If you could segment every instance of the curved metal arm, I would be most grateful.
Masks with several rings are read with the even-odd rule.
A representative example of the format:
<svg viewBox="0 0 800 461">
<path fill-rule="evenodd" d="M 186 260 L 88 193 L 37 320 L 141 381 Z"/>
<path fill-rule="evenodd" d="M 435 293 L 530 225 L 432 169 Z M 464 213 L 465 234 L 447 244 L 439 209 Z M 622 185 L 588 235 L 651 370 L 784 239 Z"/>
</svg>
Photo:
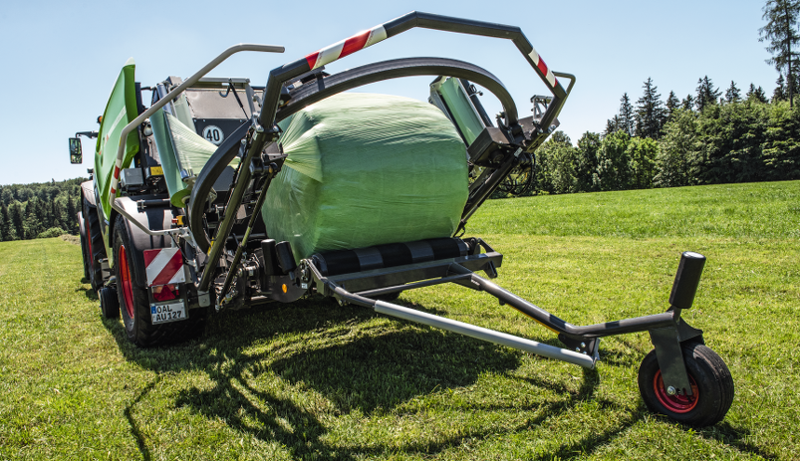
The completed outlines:
<svg viewBox="0 0 800 461">
<path fill-rule="evenodd" d="M 290 101 L 277 112 L 276 121 L 282 120 L 307 106 L 338 93 L 369 84 L 391 79 L 415 76 L 447 76 L 467 79 L 484 87 L 497 97 L 510 119 L 516 122 L 518 117 L 517 109 L 512 97 L 499 79 L 485 69 L 469 63 L 453 59 L 424 57 L 426 58 L 403 58 L 370 64 L 329 76 L 309 85 L 304 85 L 292 93 Z"/>
<path fill-rule="evenodd" d="M 271 72 L 265 88 L 263 108 L 258 121 L 263 126 L 271 126 L 275 120 L 282 85 L 301 75 L 386 39 L 416 27 L 437 30 L 498 38 L 511 39 L 555 97 L 542 119 L 541 126 L 549 127 L 565 102 L 568 94 L 558 81 L 555 75 L 548 67 L 518 27 L 462 19 L 419 12 L 412 12 L 405 15 L 310 54 L 303 58 L 275 69 Z"/>
<path fill-rule="evenodd" d="M 114 172 L 109 193 L 109 203 L 113 208 L 119 181 L 119 176 L 124 157 L 126 141 L 129 134 L 131 132 L 159 109 L 171 101 L 189 87 L 193 85 L 209 72 L 221 63 L 234 54 L 243 51 L 249 51 L 279 53 L 283 53 L 286 49 L 281 46 L 250 44 L 239 44 L 230 47 L 223 52 L 176 88 L 169 93 L 125 126 L 120 135 L 120 141 L 117 152 Z"/>
</svg>

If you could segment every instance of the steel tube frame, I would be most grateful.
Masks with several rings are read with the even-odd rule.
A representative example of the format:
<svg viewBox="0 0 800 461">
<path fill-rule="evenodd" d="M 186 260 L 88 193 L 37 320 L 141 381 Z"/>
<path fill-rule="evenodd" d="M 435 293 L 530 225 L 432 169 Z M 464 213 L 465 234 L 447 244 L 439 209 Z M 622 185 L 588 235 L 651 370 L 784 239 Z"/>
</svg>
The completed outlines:
<svg viewBox="0 0 800 461">
<path fill-rule="evenodd" d="M 351 293 L 320 275 L 315 266 L 311 265 L 310 267 L 315 276 L 319 279 L 341 299 L 353 304 L 374 309 L 375 312 L 450 331 L 477 339 L 521 350 L 542 356 L 578 365 L 592 370 L 598 357 L 580 353 L 481 327 L 453 320 L 382 301 L 370 299 L 363 296 Z"/>
<path fill-rule="evenodd" d="M 481 277 L 458 263 L 449 264 L 447 274 L 435 279 L 393 286 L 372 288 L 352 293 L 332 279 L 322 275 L 316 266 L 307 259 L 304 264 L 310 269 L 318 290 L 324 286 L 325 293 L 354 304 L 372 308 L 377 312 L 447 330 L 468 336 L 591 368 L 598 359 L 597 340 L 601 337 L 628 333 L 648 331 L 655 347 L 666 385 L 685 390 L 688 394 L 692 392 L 683 360 L 680 343 L 697 338 L 702 342 L 702 332 L 687 325 L 680 317 L 681 310 L 674 307 L 663 313 L 586 326 L 572 325 L 512 293 Z M 503 304 L 507 304 L 558 334 L 562 342 L 582 344 L 576 351 L 550 346 L 526 339 L 429 314 L 368 297 L 442 284 L 455 283 L 477 291 L 484 291 L 498 299 Z M 403 270 L 402 266 L 390 270 Z M 583 342 L 589 344 L 585 348 Z"/>
<path fill-rule="evenodd" d="M 248 51 L 282 53 L 286 50 L 281 46 L 250 44 L 239 44 L 230 47 L 224 51 L 176 88 L 162 98 L 124 127 L 120 135 L 120 141 L 117 152 L 115 166 L 121 169 L 128 135 L 154 113 L 198 81 L 209 72 L 231 56 L 239 52 Z M 119 208 L 115 207 L 116 191 L 119 180 L 116 175 L 112 175 L 112 180 L 110 190 L 115 192 L 109 192 L 109 202 L 112 208 L 120 212 Z M 152 234 L 151 231 L 145 231 L 150 235 L 160 235 L 158 234 Z"/>
<path fill-rule="evenodd" d="M 676 319 L 674 311 L 586 326 L 575 326 L 540 308 L 518 296 L 500 287 L 492 282 L 472 273 L 470 280 L 480 290 L 485 291 L 491 295 L 541 324 L 551 329 L 569 336 L 589 339 L 628 333 L 646 331 L 656 328 L 661 328 L 675 326 Z"/>
<path fill-rule="evenodd" d="M 596 364 L 594 358 L 580 353 L 518 337 L 508 334 L 445 318 L 382 301 L 376 301 L 374 307 L 375 312 L 442 329 L 481 340 L 521 350 L 542 356 L 578 365 L 592 370 Z"/>
</svg>

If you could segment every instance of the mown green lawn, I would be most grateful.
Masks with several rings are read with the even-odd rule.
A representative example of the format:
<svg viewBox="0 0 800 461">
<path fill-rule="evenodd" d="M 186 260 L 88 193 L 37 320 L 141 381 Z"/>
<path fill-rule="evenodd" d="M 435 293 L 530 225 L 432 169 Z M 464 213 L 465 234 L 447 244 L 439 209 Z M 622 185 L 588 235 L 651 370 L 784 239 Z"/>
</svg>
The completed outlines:
<svg viewBox="0 0 800 461">
<path fill-rule="evenodd" d="M 120 322 L 101 321 L 97 298 L 83 281 L 79 247 L 57 239 L 0 243 L 0 459 L 347 459 L 800 459 L 800 319 L 800 182 L 787 182 L 538 197 L 490 201 L 471 221 L 467 234 L 481 236 L 506 256 L 497 282 L 577 325 L 664 311 L 681 250 L 694 250 L 709 258 L 693 309 L 683 315 L 693 326 L 704 329 L 706 342 L 726 360 L 736 384 L 736 397 L 726 419 L 714 427 L 693 430 L 645 410 L 635 385 L 639 363 L 651 347 L 646 333 L 603 339 L 599 369 L 592 371 L 375 314 L 365 309 L 314 300 L 222 314 L 213 318 L 203 339 L 173 347 L 141 350 L 126 343 Z M 555 344 L 554 334 L 486 296 L 452 286 L 404 293 L 400 301 L 430 312 Z"/>
</svg>

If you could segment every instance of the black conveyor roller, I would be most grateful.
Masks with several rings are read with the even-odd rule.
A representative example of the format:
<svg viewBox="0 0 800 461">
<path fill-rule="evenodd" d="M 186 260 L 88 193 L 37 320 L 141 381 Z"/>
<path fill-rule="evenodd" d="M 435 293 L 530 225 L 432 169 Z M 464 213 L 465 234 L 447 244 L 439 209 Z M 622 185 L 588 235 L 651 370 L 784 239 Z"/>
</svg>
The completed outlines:
<svg viewBox="0 0 800 461">
<path fill-rule="evenodd" d="M 438 238 L 404 243 L 387 244 L 350 250 L 340 250 L 316 254 L 312 256 L 312 260 L 323 275 L 330 276 L 364 271 L 457 257 L 466 256 L 468 252 L 468 246 L 459 238 Z"/>
</svg>

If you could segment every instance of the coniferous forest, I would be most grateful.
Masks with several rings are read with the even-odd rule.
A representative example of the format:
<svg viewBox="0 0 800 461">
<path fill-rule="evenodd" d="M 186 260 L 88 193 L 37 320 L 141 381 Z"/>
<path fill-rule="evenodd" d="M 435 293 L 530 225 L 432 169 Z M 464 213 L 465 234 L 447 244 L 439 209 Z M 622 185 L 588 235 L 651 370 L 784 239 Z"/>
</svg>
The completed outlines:
<svg viewBox="0 0 800 461">
<path fill-rule="evenodd" d="M 586 132 L 574 145 L 563 132 L 556 132 L 537 152 L 533 193 L 568 193 L 727 183 L 800 179 L 800 110 L 796 104 L 791 107 L 787 96 L 788 92 L 781 77 L 771 99 L 767 97 L 763 89 L 753 85 L 743 94 L 733 81 L 723 95 L 706 75 L 698 81 L 697 93 L 680 100 L 671 91 L 664 103 L 650 77 L 644 82 L 642 96 L 633 104 L 627 93 L 621 97 L 619 113 L 608 120 L 604 133 Z"/>
<path fill-rule="evenodd" d="M 80 196 L 80 183 L 87 179 L 77 178 L 58 182 L 53 180 L 45 183 L 0 185 L 0 237 L 2 241 L 55 237 L 66 233 L 78 234 L 77 213 L 81 207 Z"/>
</svg>

